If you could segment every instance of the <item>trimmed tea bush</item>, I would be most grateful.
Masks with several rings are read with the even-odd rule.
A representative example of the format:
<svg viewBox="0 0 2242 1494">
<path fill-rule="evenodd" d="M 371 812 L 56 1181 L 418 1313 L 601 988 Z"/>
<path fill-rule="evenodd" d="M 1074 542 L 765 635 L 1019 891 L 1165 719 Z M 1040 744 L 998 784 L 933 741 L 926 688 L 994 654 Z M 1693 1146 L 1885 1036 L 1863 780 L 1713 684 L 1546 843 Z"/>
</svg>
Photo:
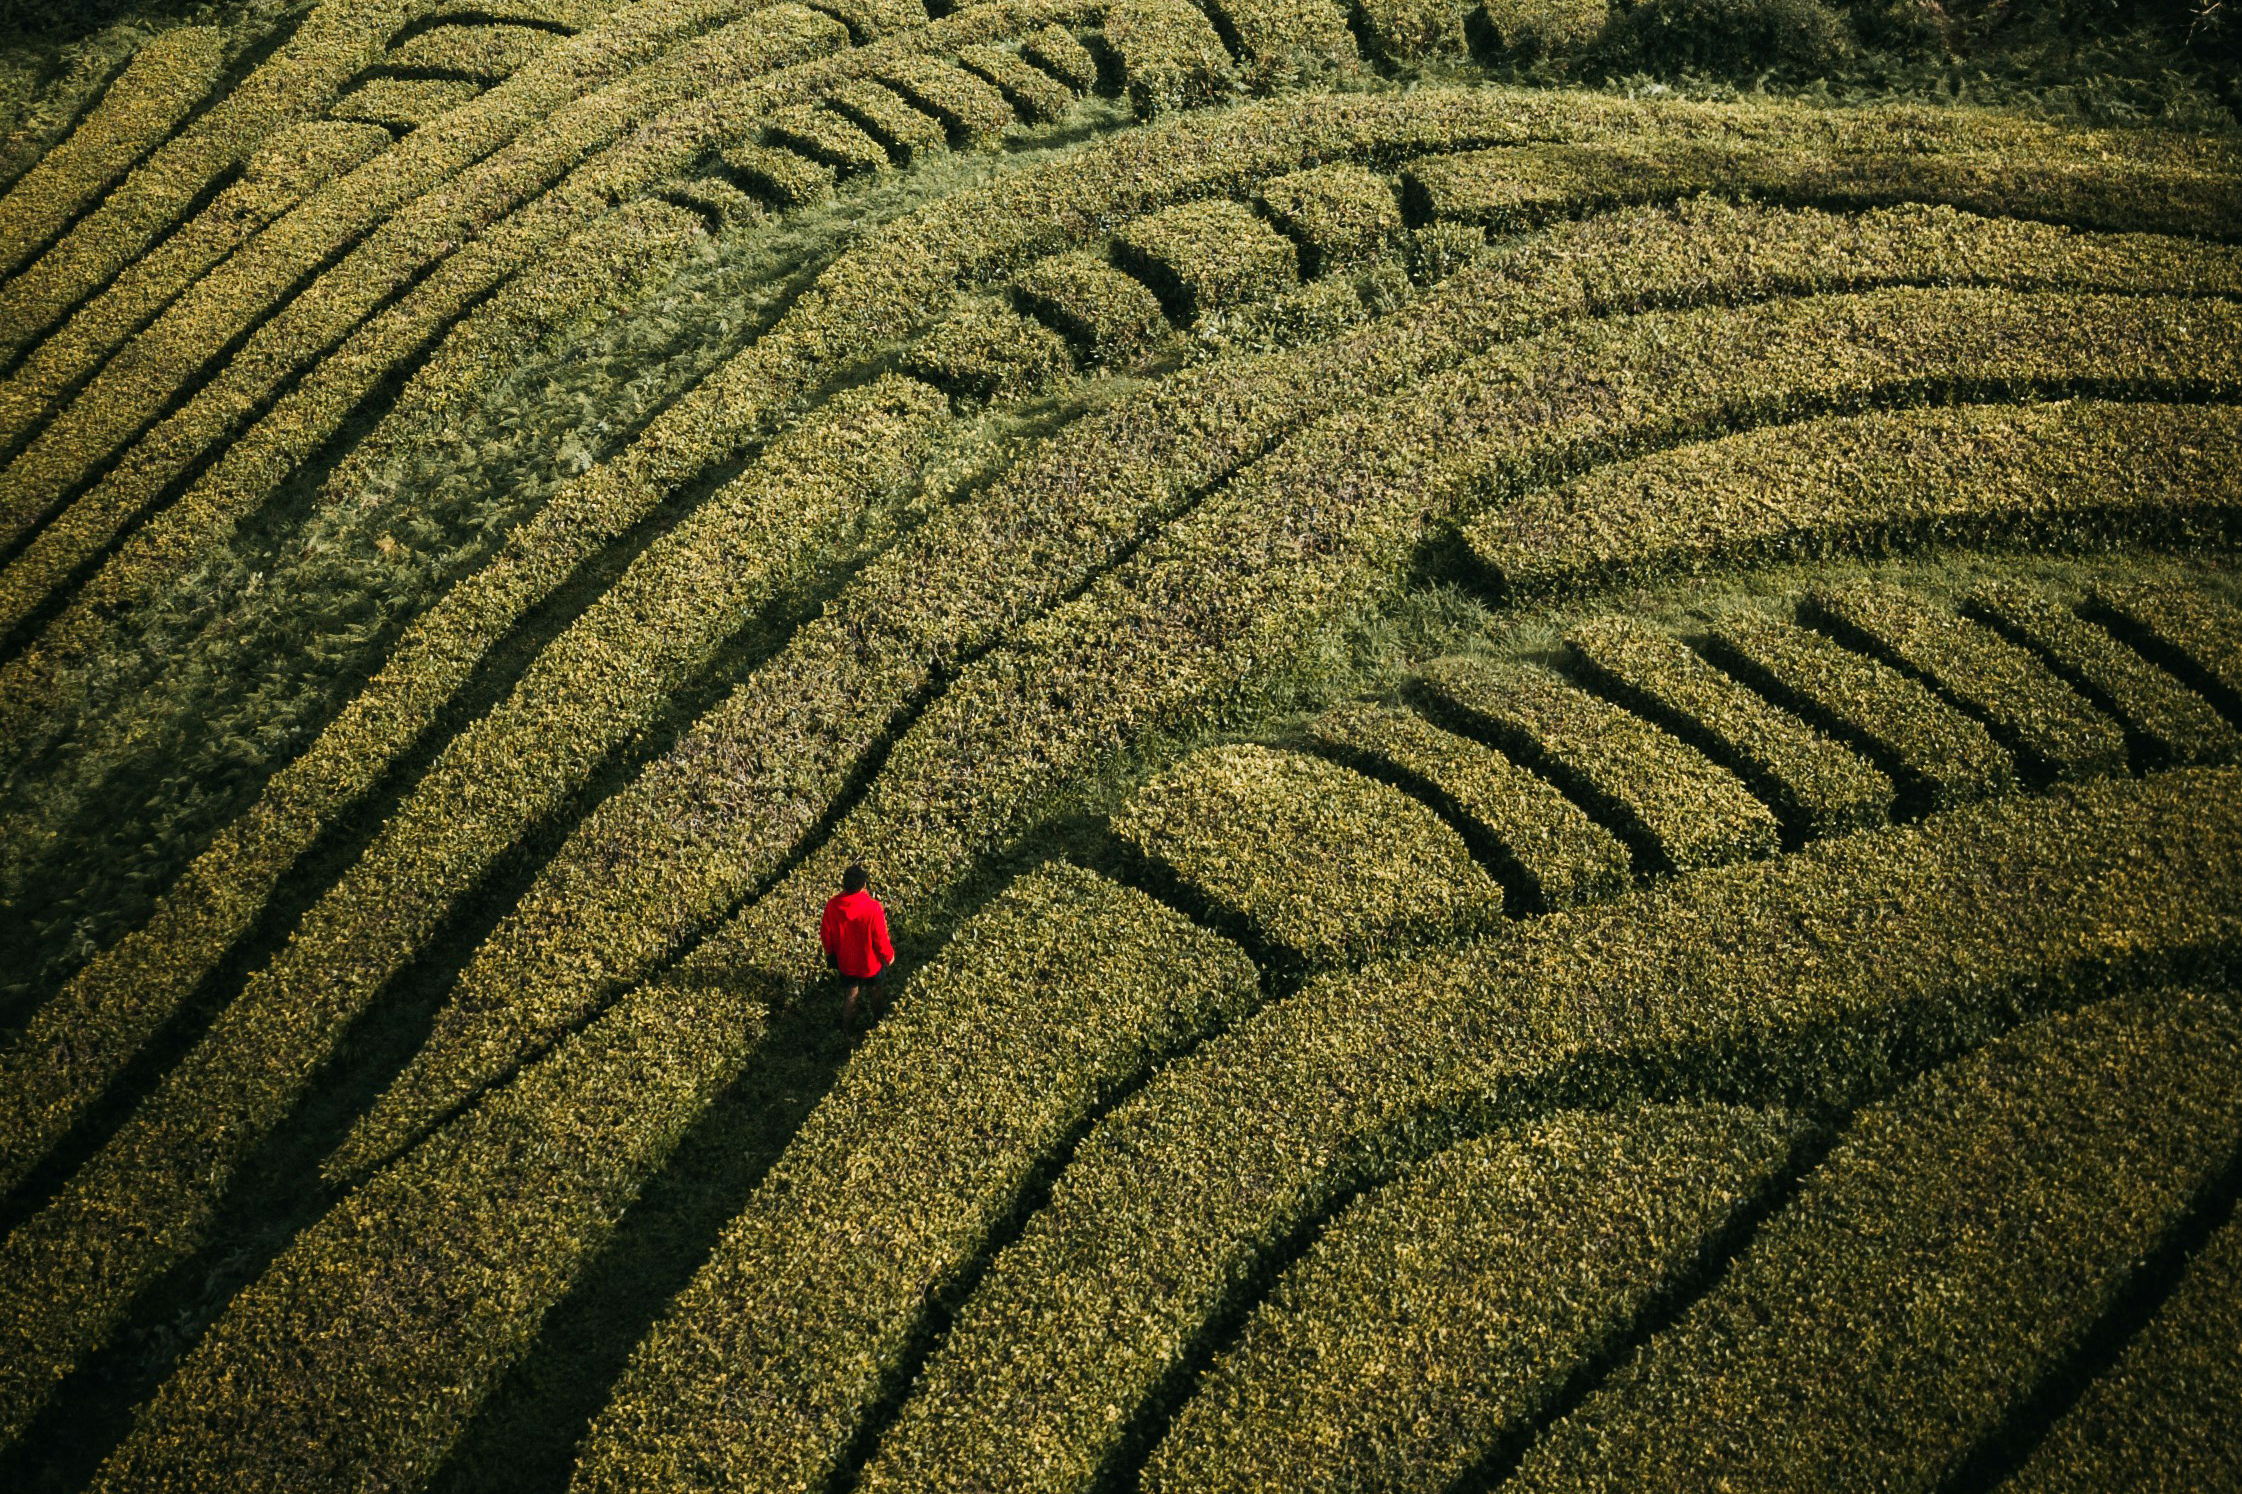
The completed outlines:
<svg viewBox="0 0 2242 1494">
<path fill-rule="evenodd" d="M 407 77 L 377 76 L 360 85 L 328 111 L 332 119 L 376 124 L 406 133 L 435 120 L 481 95 L 486 84 L 463 77 Z"/>
<path fill-rule="evenodd" d="M 1187 322 L 1245 301 L 1269 296 L 1298 284 L 1298 256 L 1293 244 L 1243 204 L 1218 200 L 1175 207 L 1129 224 L 1116 235 L 1115 250 L 1121 264 L 1150 285 L 1177 320 Z"/>
<path fill-rule="evenodd" d="M 962 399 L 978 402 L 1019 399 L 1046 389 L 1073 372 L 1065 341 L 1046 327 L 994 302 L 974 302 L 955 313 L 906 354 L 902 365 L 907 371 Z"/>
<path fill-rule="evenodd" d="M 719 163 L 747 189 L 781 209 L 793 209 L 820 203 L 832 195 L 837 175 L 832 167 L 795 151 L 754 144 L 741 144 L 728 147 L 719 154 Z"/>
<path fill-rule="evenodd" d="M 1548 670 L 1456 657 L 1428 665 L 1415 680 L 1438 714 L 1489 740 L 1525 766 L 1551 779 L 1625 838 L 1642 870 L 1688 872 L 1734 860 L 1773 854 L 1779 847 L 1778 825 L 1772 813 L 1732 774 L 1686 743 L 1629 712 L 1578 690 Z"/>
<path fill-rule="evenodd" d="M 1243 744 L 1198 752 L 1146 786 L 1112 821 L 1113 833 L 1173 876 L 1197 898 L 1250 926 L 1258 938 L 1313 966 L 1353 961 L 1398 943 L 1428 943 L 1494 927 L 1502 912 L 1502 890 L 1479 869 L 1456 832 L 1421 805 L 1390 786 L 1316 759 Z"/>
<path fill-rule="evenodd" d="M 1809 619 L 1834 635 L 1924 680 L 1940 695 L 1979 718 L 2035 775 L 2065 777 L 2112 771 L 2124 763 L 2124 739 L 2116 726 L 2031 654 L 1985 626 L 1941 609 L 1895 586 L 1870 582 L 1811 591 L 1803 604 Z"/>
<path fill-rule="evenodd" d="M 1034 65 L 1018 53 L 993 45 L 974 45 L 959 50 L 958 65 L 996 87 L 1014 112 L 1029 123 L 1052 123 L 1064 117 L 1074 105 L 1078 91 Z"/>
<path fill-rule="evenodd" d="M 1498 597 L 1518 601 L 1591 592 L 1631 581 L 1854 554 L 1881 555 L 1964 545 L 2068 549 L 2138 544 L 2147 538 L 2218 545 L 2242 529 L 2242 412 L 2231 406 L 2114 403 L 2082 399 L 2043 405 L 1967 406 L 1830 416 L 1731 435 L 1612 465 L 1487 515 L 1466 529 L 1466 542 Z"/>
<path fill-rule="evenodd" d="M 1384 177 L 1359 166 L 1340 164 L 1287 175 L 1263 184 L 1258 197 L 1274 223 L 1298 245 L 1306 274 L 1317 276 L 1378 254 L 1401 229 L 1400 211 L 1391 184 Z"/>
<path fill-rule="evenodd" d="M 1820 634 L 1768 620 L 1739 619 L 1724 624 L 1709 635 L 1704 644 L 1710 659 L 1772 700 L 1865 755 L 1896 783 L 1902 808 L 1913 813 L 1948 809 L 2013 787 L 2014 765 L 1980 724 L 1943 701 L 1917 681 L 1872 658 L 1852 652 Z"/>
<path fill-rule="evenodd" d="M 2229 1080 L 2242 1050 L 2242 1020 L 2223 1002 L 2158 989 L 2033 1023 L 1859 1113 L 1838 1147 L 1707 1294 L 1534 1444 L 1509 1483 L 1524 1491 L 1611 1487 L 1645 1490 L 1934 1489 L 2085 1333 L 2202 1186 L 2222 1171 L 2242 1133 L 2242 1099 Z"/>
<path fill-rule="evenodd" d="M 1462 825 L 1478 851 L 1519 895 L 1521 910 L 1544 911 L 1602 899 L 1625 889 L 1629 878 L 1628 856 L 1620 842 L 1553 786 L 1487 746 L 1435 726 L 1412 712 L 1354 702 L 1325 713 L 1308 728 L 1315 741 L 1372 770 L 1397 776 L 1413 793 L 1438 805 Z"/>
<path fill-rule="evenodd" d="M 1103 36 L 1116 61 L 1126 94 L 1139 120 L 1206 103 L 1233 92 L 1237 85 L 1230 54 L 1204 13 L 1186 0 L 1119 0 L 1105 12 Z"/>
<path fill-rule="evenodd" d="M 1467 46 L 1464 25 L 1465 7 L 1456 0 L 1356 0 L 1354 10 L 1372 54 L 1396 66 L 1409 67 L 1437 58 L 1461 57 Z"/>
<path fill-rule="evenodd" d="M 2016 642 L 2034 651 L 2048 666 L 2125 728 L 2138 766 L 2225 762 L 2242 755 L 2242 737 L 2199 696 L 2048 594 L 2015 582 L 1982 584 L 1970 597 L 1967 610 Z"/>
<path fill-rule="evenodd" d="M 1803 838 L 1883 825 L 1890 816 L 1895 793 L 1889 779 L 1859 757 L 1712 667 L 1676 637 L 1624 618 L 1608 616 L 1575 629 L 1565 640 L 1576 664 L 1598 686 L 1640 714 L 1682 737 L 1737 774 L 1776 810 L 1788 829 Z"/>
<path fill-rule="evenodd" d="M 1149 350 L 1168 329 L 1158 298 L 1144 284 L 1112 267 L 1100 256 L 1079 252 L 1053 257 L 1032 267 L 1012 283 L 1022 307 L 1071 340 L 1089 361 L 1096 363 L 1125 362 Z"/>
<path fill-rule="evenodd" d="M 503 81 L 557 41 L 548 29 L 522 25 L 488 24 L 450 24 L 419 31 L 386 53 L 383 65 L 407 72 L 436 72 L 454 75 L 488 85 Z"/>
<path fill-rule="evenodd" d="M 888 88 L 860 80 L 844 86 L 824 102 L 876 140 L 897 164 L 909 164 L 919 153 L 946 149 L 949 138 L 940 121 L 912 106 Z"/>
<path fill-rule="evenodd" d="M 1277 1283 L 1232 1348 L 1205 1373 L 1143 1470 L 1146 1491 L 1381 1490 L 1442 1494 L 1501 1438 L 1518 1435 L 1583 1366 L 1617 1349 L 1640 1313 L 1670 1289 L 1788 1166 L 1798 1128 L 1784 1116 L 1734 1108 L 1682 1106 L 1598 1114 L 1570 1111 L 1452 1148 L 1344 1209 Z"/>
<path fill-rule="evenodd" d="M 904 56 L 875 69 L 874 77 L 941 122 L 952 137 L 962 143 L 987 143 L 1014 123 L 1014 117 L 1002 94 L 994 86 L 952 63 L 928 56 Z"/>
<path fill-rule="evenodd" d="M 879 171 L 892 164 L 886 147 L 847 115 L 825 104 L 790 107 L 774 113 L 764 129 L 767 143 L 800 154 L 831 168 L 842 177 Z"/>
<path fill-rule="evenodd" d="M 2203 592 L 2172 585 L 2098 585 L 2089 591 L 2089 607 L 2136 647 L 2210 699 L 2230 720 L 2242 725 L 2242 609 Z"/>
</svg>

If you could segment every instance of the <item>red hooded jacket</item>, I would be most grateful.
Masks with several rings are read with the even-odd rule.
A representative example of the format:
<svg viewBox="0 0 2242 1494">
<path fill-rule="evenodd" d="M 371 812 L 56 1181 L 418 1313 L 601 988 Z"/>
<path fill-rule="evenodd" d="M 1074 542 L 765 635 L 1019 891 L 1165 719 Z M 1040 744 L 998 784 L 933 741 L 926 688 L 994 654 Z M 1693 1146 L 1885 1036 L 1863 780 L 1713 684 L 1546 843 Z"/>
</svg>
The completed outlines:
<svg viewBox="0 0 2242 1494">
<path fill-rule="evenodd" d="M 821 921 L 821 943 L 844 977 L 854 980 L 870 979 L 895 960 L 883 906 L 867 889 L 832 897 L 825 906 Z"/>
</svg>

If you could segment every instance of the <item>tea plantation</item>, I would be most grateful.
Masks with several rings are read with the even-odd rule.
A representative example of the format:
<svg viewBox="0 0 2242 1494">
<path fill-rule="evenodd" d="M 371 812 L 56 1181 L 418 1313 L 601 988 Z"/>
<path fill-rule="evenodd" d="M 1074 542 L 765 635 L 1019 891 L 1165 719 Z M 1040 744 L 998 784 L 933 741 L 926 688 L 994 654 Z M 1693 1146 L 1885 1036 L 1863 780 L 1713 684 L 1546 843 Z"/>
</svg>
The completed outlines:
<svg viewBox="0 0 2242 1494">
<path fill-rule="evenodd" d="M 2242 19 L 2207 3 L 1737 0 L 167 0 L 83 6 L 0 7 L 0 205 L 0 1484 L 25 1491 L 959 1492 L 2242 1491 Z M 858 862 L 892 918 L 901 961 L 853 1022 L 817 940 L 820 909 Z"/>
</svg>

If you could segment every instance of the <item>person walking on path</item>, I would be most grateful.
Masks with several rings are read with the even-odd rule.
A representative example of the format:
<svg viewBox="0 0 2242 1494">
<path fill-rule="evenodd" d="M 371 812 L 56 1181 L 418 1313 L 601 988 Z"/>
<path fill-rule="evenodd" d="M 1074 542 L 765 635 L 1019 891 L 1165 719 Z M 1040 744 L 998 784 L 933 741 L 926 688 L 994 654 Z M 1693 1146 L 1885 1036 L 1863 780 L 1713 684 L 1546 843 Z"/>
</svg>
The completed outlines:
<svg viewBox="0 0 2242 1494">
<path fill-rule="evenodd" d="M 821 942 L 828 960 L 839 974 L 845 995 L 843 1023 L 853 1023 L 859 993 L 865 986 L 877 987 L 895 959 L 883 905 L 868 890 L 869 874 L 862 865 L 850 865 L 843 875 L 842 892 L 826 902 L 821 921 Z"/>
</svg>

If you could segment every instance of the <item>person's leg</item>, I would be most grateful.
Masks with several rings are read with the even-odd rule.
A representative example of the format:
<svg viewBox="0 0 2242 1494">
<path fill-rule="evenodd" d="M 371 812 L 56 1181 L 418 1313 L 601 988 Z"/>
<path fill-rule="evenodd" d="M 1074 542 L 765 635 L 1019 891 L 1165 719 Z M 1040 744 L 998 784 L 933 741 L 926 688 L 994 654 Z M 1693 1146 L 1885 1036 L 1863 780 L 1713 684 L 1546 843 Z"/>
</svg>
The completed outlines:
<svg viewBox="0 0 2242 1494">
<path fill-rule="evenodd" d="M 843 1020 L 844 1025 L 854 1024 L 860 987 L 859 982 L 843 980 L 844 1003 Z"/>
</svg>

